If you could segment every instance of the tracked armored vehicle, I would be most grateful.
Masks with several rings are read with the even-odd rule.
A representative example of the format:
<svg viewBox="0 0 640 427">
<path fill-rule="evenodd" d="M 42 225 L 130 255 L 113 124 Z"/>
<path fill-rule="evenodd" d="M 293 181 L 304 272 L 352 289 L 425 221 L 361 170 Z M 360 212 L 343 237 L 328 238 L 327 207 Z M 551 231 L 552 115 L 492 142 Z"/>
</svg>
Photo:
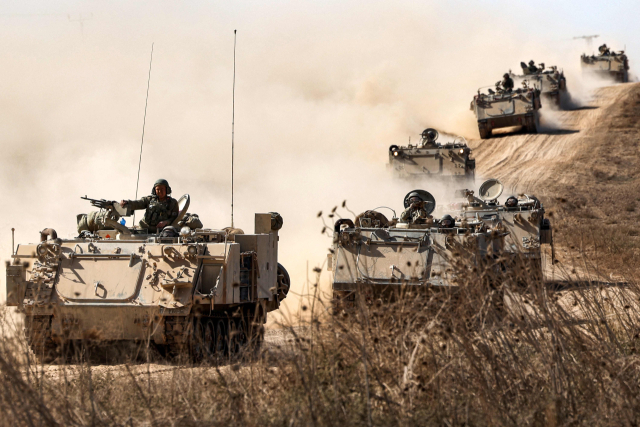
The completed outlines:
<svg viewBox="0 0 640 427">
<path fill-rule="evenodd" d="M 507 199 L 506 203 L 501 205 L 498 201 L 498 197 L 502 194 L 504 188 L 501 182 L 495 179 L 489 179 L 482 184 L 479 189 L 479 197 L 474 196 L 474 192 L 470 190 L 461 190 L 457 194 L 467 200 L 450 212 L 457 217 L 461 223 L 482 221 L 486 226 L 499 231 L 503 234 L 500 251 L 505 259 L 505 265 L 513 264 L 517 262 L 530 269 L 532 273 L 542 278 L 542 255 L 541 244 L 553 244 L 551 223 L 544 215 L 545 211 L 543 206 L 535 196 L 523 194 L 517 197 L 513 195 Z"/>
<path fill-rule="evenodd" d="M 537 66 L 531 65 L 521 62 L 522 74 L 518 75 L 510 73 L 516 85 L 521 84 L 527 80 L 540 89 L 541 96 L 555 105 L 560 106 L 562 100 L 569 98 L 565 76 L 563 70 L 559 70 L 557 66 L 551 66 L 548 70 L 543 62 Z"/>
<path fill-rule="evenodd" d="M 629 64 L 628 59 L 624 51 L 613 52 L 604 45 L 600 46 L 600 55 L 589 55 L 583 54 L 581 57 L 581 65 L 583 73 L 589 73 L 603 77 L 612 78 L 617 82 L 628 82 L 628 76 Z"/>
<path fill-rule="evenodd" d="M 490 88 L 484 93 L 479 89 L 472 102 L 470 108 L 474 113 L 477 119 L 480 138 L 485 139 L 490 138 L 494 129 L 516 126 L 520 126 L 529 133 L 537 133 L 539 126 L 539 111 L 541 107 L 540 92 L 539 88 L 529 86 L 526 80 L 521 88 L 511 91 L 502 89 L 498 81 L 495 91 Z"/>
<path fill-rule="evenodd" d="M 389 161 L 388 166 L 398 177 L 406 179 L 437 179 L 465 181 L 473 182 L 475 174 L 475 161 L 471 156 L 471 151 L 463 137 L 457 138 L 451 142 L 442 144 L 437 142 L 439 134 L 437 130 L 430 128 L 423 131 L 419 144 L 404 146 L 392 145 L 389 149 Z"/>
<path fill-rule="evenodd" d="M 411 286 L 453 290 L 464 283 L 466 274 L 479 274 L 472 267 L 492 268 L 499 276 L 518 277 L 518 268 L 527 269 L 526 277 L 541 277 L 542 272 L 540 244 L 551 243 L 551 230 L 549 221 L 544 218 L 544 210 L 537 199 L 531 196 L 523 196 L 512 208 L 498 205 L 497 199 L 502 190 L 502 185 L 496 180 L 488 180 L 480 189 L 481 198 L 473 197 L 473 191 L 463 190 L 460 194 L 467 198 L 467 202 L 454 207 L 445 207 L 439 211 L 449 212 L 456 217 L 450 226 L 444 226 L 444 220 L 428 219 L 422 224 L 400 222 L 395 218 L 390 221 L 381 213 L 376 211 L 367 211 L 359 215 L 355 221 L 341 219 L 335 222 L 333 247 L 328 257 L 328 268 L 332 273 L 331 279 L 334 301 L 348 305 L 353 303 L 358 292 L 374 297 L 391 292 L 401 286 Z M 427 199 L 431 200 L 429 212 L 434 212 L 435 200 L 429 194 Z M 460 263 L 467 268 L 460 270 Z"/>
<path fill-rule="evenodd" d="M 53 229 L 44 229 L 39 242 L 18 245 L 12 258 L 14 262 L 7 267 L 7 305 L 18 307 L 25 317 L 25 333 L 33 351 L 41 362 L 64 358 L 66 349 L 77 344 L 113 347 L 122 344 L 149 343 L 166 355 L 188 355 L 194 362 L 207 357 L 233 355 L 249 344 L 259 345 L 267 313 L 278 308 L 282 299 L 286 297 L 290 283 L 288 273 L 278 262 L 278 231 L 282 225 L 282 218 L 276 213 L 256 214 L 254 234 L 244 234 L 238 229 L 191 228 L 182 224 L 189 204 L 189 195 L 179 198 L 180 213 L 171 226 L 158 234 L 150 234 L 145 230 L 125 227 L 117 220 L 132 213 L 115 202 L 92 200 L 93 205 L 102 208 L 96 217 L 97 226 L 75 238 L 61 240 Z"/>
</svg>

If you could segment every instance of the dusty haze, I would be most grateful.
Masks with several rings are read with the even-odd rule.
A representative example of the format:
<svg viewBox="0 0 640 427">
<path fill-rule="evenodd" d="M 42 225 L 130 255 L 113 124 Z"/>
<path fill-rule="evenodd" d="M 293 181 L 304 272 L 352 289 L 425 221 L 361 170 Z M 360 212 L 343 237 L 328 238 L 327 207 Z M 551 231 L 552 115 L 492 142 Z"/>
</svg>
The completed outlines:
<svg viewBox="0 0 640 427">
<path fill-rule="evenodd" d="M 225 6 L 179 6 L 170 2 L 131 9 L 124 3 L 103 7 L 71 2 L 53 8 L 32 3 L 0 15 L 2 41 L 0 80 L 1 193 L 8 202 L 0 231 L 0 255 L 6 261 L 10 253 L 10 227 L 16 227 L 16 242 L 35 242 L 39 230 L 53 226 L 62 237 L 75 234 L 75 214 L 90 210 L 80 196 L 117 199 L 134 197 L 150 47 L 155 43 L 139 195 L 146 195 L 156 178 L 168 178 L 176 198 L 185 192 L 192 196 L 191 212 L 198 213 L 207 227 L 222 228 L 230 223 L 230 147 L 233 28 L 238 28 L 236 108 L 235 224 L 251 233 L 254 212 L 278 211 L 285 217 L 280 242 L 280 261 L 290 271 L 295 291 L 302 291 L 307 260 L 311 267 L 322 264 L 330 240 L 320 233 L 322 225 L 315 215 L 346 200 L 355 212 L 385 204 L 399 210 L 409 185 L 389 179 L 385 166 L 388 146 L 416 139 L 425 126 L 476 139 L 478 130 L 468 104 L 478 87 L 492 85 L 506 71 L 529 59 L 565 68 L 570 90 L 579 90 L 579 55 L 585 50 L 585 42 L 570 41 L 573 32 L 554 39 L 532 37 L 532 26 L 523 26 L 514 16 L 533 12 L 527 9 L 503 11 L 458 4 L 440 5 L 329 3 L 315 9 L 292 3 L 246 3 L 234 11 Z M 606 38 L 608 45 L 618 48 L 615 38 Z M 637 56 L 630 50 L 632 69 Z"/>
</svg>

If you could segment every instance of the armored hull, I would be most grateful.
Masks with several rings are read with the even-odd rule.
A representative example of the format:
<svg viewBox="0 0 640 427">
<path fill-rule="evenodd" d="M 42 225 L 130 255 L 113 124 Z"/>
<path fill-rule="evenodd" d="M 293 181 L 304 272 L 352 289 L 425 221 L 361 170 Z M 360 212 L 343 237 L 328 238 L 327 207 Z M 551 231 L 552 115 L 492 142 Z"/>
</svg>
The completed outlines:
<svg viewBox="0 0 640 427">
<path fill-rule="evenodd" d="M 542 277 L 542 259 L 541 244 L 552 244 L 551 225 L 548 219 L 544 217 L 544 209 L 537 199 L 530 196 L 524 196 L 519 202 L 517 206 L 510 208 L 501 205 L 471 202 L 455 213 L 462 221 L 482 221 L 487 225 L 504 233 L 500 249 L 505 259 L 514 263 L 518 260 L 523 260 L 525 264 L 532 268 L 535 274 Z"/>
<path fill-rule="evenodd" d="M 502 191 L 501 184 L 496 180 L 489 180 L 480 188 L 485 200 L 473 197 L 473 191 L 464 190 L 467 202 L 457 206 L 440 209 L 455 216 L 453 227 L 445 228 L 436 220 L 430 220 L 423 224 L 410 224 L 367 219 L 372 218 L 370 210 L 357 217 L 355 223 L 345 219 L 337 220 L 334 230 L 334 243 L 328 258 L 328 267 L 332 274 L 332 290 L 336 301 L 354 301 L 356 295 L 363 292 L 372 296 L 392 292 L 403 286 L 454 290 L 464 284 L 469 275 L 484 274 L 489 271 L 493 273 L 493 280 L 506 280 L 511 279 L 515 281 L 542 280 L 542 258 L 541 245 L 552 243 L 551 224 L 544 216 L 544 209 L 538 200 L 531 196 L 522 196 L 512 208 L 500 205 L 495 201 Z"/>
<path fill-rule="evenodd" d="M 534 72 L 530 72 L 526 64 L 521 63 L 524 74 L 520 75 L 510 74 L 516 86 L 520 84 L 526 80 L 536 87 L 540 89 L 540 95 L 545 101 L 545 105 L 547 101 L 559 107 L 563 100 L 569 97 L 567 87 L 566 78 L 562 70 L 558 70 L 555 66 L 547 70 L 541 68 Z"/>
<path fill-rule="evenodd" d="M 18 245 L 13 257 L 14 263 L 7 268 L 7 305 L 16 306 L 24 313 L 27 337 L 36 356 L 41 360 L 48 361 L 61 357 L 66 344 L 74 342 L 97 343 L 149 342 L 168 355 L 187 354 L 195 360 L 214 355 L 223 356 L 237 351 L 244 345 L 259 344 L 267 312 L 277 309 L 288 291 L 289 279 L 285 269 L 278 262 L 278 223 L 272 214 L 256 214 L 255 233 L 230 235 L 223 230 L 183 228 L 179 237 L 121 232 L 117 230 L 103 230 L 77 239 L 58 239 L 54 233 L 44 237 L 40 243 Z"/>
<path fill-rule="evenodd" d="M 628 82 L 628 76 L 629 64 L 627 56 L 622 52 L 603 55 L 593 55 L 589 56 L 584 53 L 581 57 L 581 65 L 583 73 L 589 73 L 607 78 L 611 78 L 618 82 Z"/>
<path fill-rule="evenodd" d="M 485 94 L 479 92 L 474 98 L 471 104 L 471 109 L 475 114 L 477 119 L 480 137 L 484 139 L 490 138 L 494 129 L 507 127 L 520 126 L 530 133 L 537 133 L 539 126 L 539 109 L 541 108 L 540 91 L 535 88 L 530 88 L 526 89 L 520 89 L 510 92 L 489 93 Z"/>
<path fill-rule="evenodd" d="M 361 284 L 374 288 L 405 285 L 442 287 L 456 285 L 455 278 L 447 268 L 457 249 L 473 241 L 473 248 L 468 254 L 472 263 L 478 258 L 486 256 L 488 250 L 492 250 L 493 241 L 488 234 L 480 232 L 469 232 L 469 229 L 458 227 L 443 229 L 436 227 L 419 228 L 414 226 L 407 227 L 373 228 L 348 227 L 336 231 L 334 235 L 335 243 L 329 259 L 329 267 L 332 272 L 332 283 L 334 292 L 355 292 Z"/>
<path fill-rule="evenodd" d="M 437 180 L 452 180 L 473 182 L 475 175 L 475 161 L 471 155 L 472 150 L 467 145 L 463 138 L 457 138 L 452 142 L 441 144 L 436 142 L 437 136 L 437 131 L 433 130 L 435 138 L 423 138 L 419 144 L 404 146 L 392 145 L 389 149 L 389 159 L 388 168 L 392 170 L 396 176 L 403 179 L 418 180 L 424 179 Z M 423 132 L 424 136 L 430 129 Z"/>
</svg>

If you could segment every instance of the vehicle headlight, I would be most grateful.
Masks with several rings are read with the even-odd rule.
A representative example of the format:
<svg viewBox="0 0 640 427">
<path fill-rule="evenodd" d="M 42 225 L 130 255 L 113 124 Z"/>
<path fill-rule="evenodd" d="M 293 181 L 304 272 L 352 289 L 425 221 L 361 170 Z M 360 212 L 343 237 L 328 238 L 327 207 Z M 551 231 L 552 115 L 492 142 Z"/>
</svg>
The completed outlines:
<svg viewBox="0 0 640 427">
<path fill-rule="evenodd" d="M 188 236 L 191 234 L 191 229 L 187 226 L 183 227 L 182 227 L 180 231 L 180 235 L 183 237 Z"/>
<path fill-rule="evenodd" d="M 188 249 L 188 253 L 193 256 L 197 254 L 197 247 L 195 246 L 189 246 Z"/>
<path fill-rule="evenodd" d="M 462 147 L 459 151 L 459 154 L 462 155 L 464 154 L 464 150 Z"/>
<path fill-rule="evenodd" d="M 395 157 L 399 156 L 399 152 L 398 151 L 394 151 L 393 153 L 394 157 Z"/>
</svg>

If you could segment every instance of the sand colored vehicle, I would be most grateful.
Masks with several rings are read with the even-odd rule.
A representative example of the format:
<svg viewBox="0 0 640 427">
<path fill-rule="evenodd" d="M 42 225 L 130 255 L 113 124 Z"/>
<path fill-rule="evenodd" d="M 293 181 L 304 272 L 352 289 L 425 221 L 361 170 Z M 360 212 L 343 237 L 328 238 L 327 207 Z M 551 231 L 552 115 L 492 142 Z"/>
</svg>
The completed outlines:
<svg viewBox="0 0 640 427">
<path fill-rule="evenodd" d="M 537 133 L 539 126 L 539 111 L 541 107 L 540 88 L 528 85 L 530 81 L 526 80 L 521 83 L 523 87 L 513 90 L 506 90 L 500 86 L 500 81 L 496 85 L 496 90 L 488 88 L 487 93 L 482 93 L 480 88 L 471 103 L 470 108 L 475 114 L 477 119 L 480 137 L 484 139 L 490 138 L 494 129 L 509 127 L 520 126 L 529 133 Z"/>
<path fill-rule="evenodd" d="M 563 100 L 569 99 L 569 95 L 567 88 L 566 78 L 563 71 L 556 66 L 546 67 L 543 62 L 535 66 L 532 60 L 528 65 L 521 61 L 522 74 L 518 75 L 513 73 L 510 73 L 516 85 L 521 85 L 523 81 L 528 80 L 534 86 L 539 88 L 541 96 L 555 105 L 560 106 Z"/>
<path fill-rule="evenodd" d="M 277 309 L 287 294 L 290 283 L 288 273 L 278 262 L 278 231 L 282 225 L 282 217 L 276 213 L 256 213 L 254 234 L 245 234 L 239 229 L 192 228 L 184 222 L 190 198 L 187 194 L 178 200 L 180 213 L 171 226 L 156 234 L 120 224 L 119 219 L 132 213 L 113 201 L 91 200 L 100 210 L 90 230 L 84 230 L 77 238 L 61 239 L 53 229 L 45 229 L 36 243 L 18 245 L 7 269 L 7 305 L 18 307 L 25 317 L 25 333 L 33 351 L 41 362 L 64 358 L 66 349 L 77 343 L 109 347 L 134 343 L 149 343 L 166 355 L 188 354 L 195 361 L 211 356 L 233 355 L 249 344 L 259 345 L 268 312 Z"/>
<path fill-rule="evenodd" d="M 430 128 L 422 132 L 420 142 L 415 145 L 410 144 L 406 146 L 391 145 L 389 149 L 389 160 L 388 167 L 399 177 L 405 179 L 424 179 L 463 180 L 473 182 L 475 175 L 475 161 L 471 155 L 471 151 L 463 137 L 458 137 L 448 143 L 437 143 L 439 135 L 437 130 Z"/>
<path fill-rule="evenodd" d="M 620 51 L 616 52 L 609 49 L 606 44 L 599 47 L 599 55 L 591 55 L 583 54 L 581 57 L 581 65 L 583 73 L 589 73 L 608 78 L 613 78 L 616 82 L 620 82 L 624 83 L 629 81 L 628 73 L 629 67 L 629 61 L 624 51 Z"/>
<path fill-rule="evenodd" d="M 545 212 L 543 205 L 535 196 L 524 194 L 508 197 L 503 205 L 497 201 L 504 189 L 503 183 L 496 179 L 489 179 L 480 186 L 477 198 L 472 190 L 459 190 L 458 195 L 467 201 L 454 205 L 454 209 L 450 213 L 458 218 L 461 223 L 481 221 L 503 234 L 500 245 L 500 251 L 506 265 L 520 262 L 526 266 L 530 267 L 535 274 L 542 275 L 542 252 L 541 245 L 546 244 L 553 245 L 551 222 L 544 216 Z"/>
<path fill-rule="evenodd" d="M 355 220 L 341 219 L 334 224 L 334 243 L 328 258 L 334 300 L 349 303 L 355 301 L 356 292 L 364 292 L 370 295 L 379 295 L 402 286 L 424 286 L 436 289 L 455 289 L 463 280 L 459 269 L 453 269 L 452 264 L 461 262 L 468 267 L 483 265 L 502 271 L 508 271 L 524 260 L 524 265 L 540 266 L 540 244 L 551 243 L 550 225 L 538 200 L 528 196 L 522 199 L 513 207 L 507 208 L 496 204 L 502 185 L 491 179 L 480 188 L 481 198 L 474 197 L 473 192 L 465 191 L 468 202 L 450 210 L 452 215 L 446 214 L 440 219 L 426 218 L 420 223 L 403 223 L 396 217 L 389 221 L 382 213 L 375 210 L 362 213 Z M 426 210 L 432 215 L 436 207 L 435 199 L 425 190 L 416 190 L 405 197 L 405 208 L 411 194 L 422 192 Z"/>
</svg>

